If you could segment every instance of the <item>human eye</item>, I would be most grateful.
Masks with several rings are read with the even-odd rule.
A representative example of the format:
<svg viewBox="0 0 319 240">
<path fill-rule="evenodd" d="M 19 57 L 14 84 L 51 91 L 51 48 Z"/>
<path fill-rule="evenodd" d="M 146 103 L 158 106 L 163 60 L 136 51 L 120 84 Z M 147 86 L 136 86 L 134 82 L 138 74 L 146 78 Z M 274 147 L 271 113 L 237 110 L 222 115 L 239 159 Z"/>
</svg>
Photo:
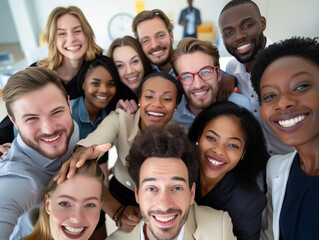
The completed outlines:
<svg viewBox="0 0 319 240">
<path fill-rule="evenodd" d="M 265 94 L 262 98 L 262 102 L 266 102 L 266 103 L 271 101 L 275 98 L 275 94 Z"/>
<path fill-rule="evenodd" d="M 80 28 L 78 28 L 74 30 L 74 34 L 78 34 L 77 35 L 82 33 L 82 29 Z"/>
<path fill-rule="evenodd" d="M 225 35 L 223 36 L 227 38 L 232 36 L 233 35 L 233 31 L 227 31 L 226 33 L 225 31 L 223 35 Z"/>
<path fill-rule="evenodd" d="M 230 142 L 229 147 L 235 149 L 239 149 L 239 146 L 237 144 L 231 143 Z"/>
<path fill-rule="evenodd" d="M 149 43 L 149 39 L 143 39 L 141 42 L 142 45 L 147 45 L 145 44 Z"/>
<path fill-rule="evenodd" d="M 115 82 L 113 81 L 109 81 L 111 82 L 108 82 L 107 86 L 110 87 L 114 87 L 115 86 Z"/>
<path fill-rule="evenodd" d="M 63 201 L 59 202 L 59 205 L 63 207 L 69 207 L 72 205 L 68 202 L 66 201 Z"/>
<path fill-rule="evenodd" d="M 123 68 L 124 66 L 124 64 L 116 64 L 116 68 L 119 69 Z"/>
<path fill-rule="evenodd" d="M 145 191 L 146 190 L 148 192 L 154 192 L 156 190 L 155 187 L 146 187 Z"/>
<path fill-rule="evenodd" d="M 58 34 L 58 36 L 66 36 L 66 32 L 59 31 Z"/>
<path fill-rule="evenodd" d="M 182 74 L 180 77 L 180 81 L 183 83 L 189 83 L 193 81 L 193 75 L 191 74 Z"/>
<path fill-rule="evenodd" d="M 52 113 L 52 115 L 53 115 L 55 116 L 60 114 L 64 111 L 62 109 L 58 110 L 57 110 Z"/>
<path fill-rule="evenodd" d="M 28 117 L 30 118 L 26 118 L 25 122 L 29 123 L 33 123 L 34 122 L 39 119 L 37 118 L 39 117 Z"/>
<path fill-rule="evenodd" d="M 137 64 L 139 63 L 139 59 L 137 58 L 132 60 L 132 64 L 136 65 Z"/>
<path fill-rule="evenodd" d="M 243 29 L 247 29 L 252 27 L 254 25 L 251 23 L 247 23 L 243 25 L 242 28 Z"/>
<path fill-rule="evenodd" d="M 199 73 L 200 76 L 204 78 L 207 77 L 209 77 L 211 75 L 212 71 L 212 69 L 208 68 L 204 68 L 206 69 L 201 70 Z"/>
<path fill-rule="evenodd" d="M 216 140 L 214 136 L 208 135 L 207 134 L 206 139 L 211 142 L 215 142 Z"/>
<path fill-rule="evenodd" d="M 94 203 L 89 203 L 85 204 L 85 207 L 90 208 L 95 208 L 96 206 L 96 204 Z"/>
<path fill-rule="evenodd" d="M 100 83 L 96 81 L 93 81 L 89 84 L 91 85 L 95 87 L 101 86 L 100 85 Z"/>
<path fill-rule="evenodd" d="M 165 36 L 165 34 L 164 33 L 161 33 L 157 34 L 157 37 L 160 38 L 164 38 Z"/>
<path fill-rule="evenodd" d="M 174 186 L 172 190 L 175 191 L 181 191 L 185 189 L 181 186 Z"/>
<path fill-rule="evenodd" d="M 310 88 L 311 84 L 306 83 L 302 83 L 298 85 L 294 90 L 295 91 L 301 92 L 306 90 Z"/>
</svg>

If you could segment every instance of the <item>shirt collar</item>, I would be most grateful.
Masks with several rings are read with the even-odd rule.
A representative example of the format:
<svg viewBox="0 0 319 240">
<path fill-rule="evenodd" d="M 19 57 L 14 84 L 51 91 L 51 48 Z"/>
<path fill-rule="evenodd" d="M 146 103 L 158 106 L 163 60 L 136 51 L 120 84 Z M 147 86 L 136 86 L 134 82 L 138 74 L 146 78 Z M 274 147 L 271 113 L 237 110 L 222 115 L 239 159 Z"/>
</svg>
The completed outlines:
<svg viewBox="0 0 319 240">
<path fill-rule="evenodd" d="M 141 219 L 140 230 L 141 234 L 140 236 L 140 240 L 145 240 L 144 232 L 143 230 L 145 222 L 142 220 Z M 178 238 L 177 236 L 176 240 L 183 240 L 184 238 L 185 228 L 185 224 L 184 224 L 179 233 Z"/>
<path fill-rule="evenodd" d="M 82 123 L 91 123 L 90 117 L 84 102 L 84 98 L 82 95 L 79 99 L 78 110 L 79 114 L 79 118 Z M 104 109 L 101 109 L 98 118 L 96 120 L 97 123 L 100 119 L 104 119 L 106 117 L 107 113 L 108 112 Z"/>
</svg>

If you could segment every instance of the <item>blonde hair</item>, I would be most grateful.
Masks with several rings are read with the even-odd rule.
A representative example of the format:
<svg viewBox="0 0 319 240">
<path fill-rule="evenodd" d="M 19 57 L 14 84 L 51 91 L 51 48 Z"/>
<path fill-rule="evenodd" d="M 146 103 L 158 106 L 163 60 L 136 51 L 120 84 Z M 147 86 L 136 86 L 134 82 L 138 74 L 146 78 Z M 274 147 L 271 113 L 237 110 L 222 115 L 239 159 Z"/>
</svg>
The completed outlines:
<svg viewBox="0 0 319 240">
<path fill-rule="evenodd" d="M 42 88 L 48 85 L 48 84 L 52 84 L 56 86 L 61 92 L 64 97 L 68 102 L 68 95 L 64 88 L 60 79 L 56 72 L 52 70 L 46 68 L 40 67 L 30 67 L 18 72 L 9 78 L 9 79 L 3 90 L 2 96 L 5 103 L 8 114 L 9 115 L 14 118 L 14 114 L 13 112 L 12 105 L 17 99 L 26 94 Z"/>
<path fill-rule="evenodd" d="M 37 62 L 37 65 L 51 69 L 56 70 L 62 65 L 63 60 L 63 56 L 59 51 L 56 44 L 57 26 L 57 22 L 59 18 L 67 14 L 71 15 L 77 18 L 81 25 L 83 33 L 87 42 L 88 48 L 86 52 L 83 57 L 85 61 L 91 61 L 96 58 L 97 55 L 101 55 L 103 53 L 103 49 L 98 46 L 95 42 L 94 38 L 95 36 L 93 31 L 89 23 L 85 17 L 83 13 L 78 7 L 74 6 L 70 6 L 66 8 L 64 7 L 57 7 L 53 10 L 49 16 L 45 29 L 44 35 L 48 45 L 48 56 L 44 59 Z"/>
<path fill-rule="evenodd" d="M 173 53 L 171 57 L 171 61 L 174 71 L 174 72 L 178 74 L 178 70 L 176 66 L 177 59 L 181 56 L 185 54 L 193 53 L 197 51 L 200 51 L 209 55 L 213 58 L 214 66 L 219 66 L 219 60 L 220 56 L 218 50 L 218 48 L 208 41 L 199 40 L 191 37 L 186 37 L 181 40 L 178 44 L 177 48 L 173 51 Z"/>
<path fill-rule="evenodd" d="M 39 217 L 36 223 L 32 232 L 27 236 L 21 239 L 24 240 L 51 240 L 52 238 L 50 229 L 49 216 L 45 209 L 45 204 L 44 202 L 40 210 Z M 101 184 L 102 188 L 101 195 L 101 202 L 103 199 L 103 188 L 104 176 L 102 171 L 94 160 L 89 160 L 84 163 L 83 167 L 77 168 L 75 175 L 87 176 L 92 178 L 96 178 Z M 46 188 L 44 196 L 47 195 L 49 199 L 55 191 L 58 185 L 52 178 Z M 68 181 L 70 180 L 65 180 Z"/>
</svg>

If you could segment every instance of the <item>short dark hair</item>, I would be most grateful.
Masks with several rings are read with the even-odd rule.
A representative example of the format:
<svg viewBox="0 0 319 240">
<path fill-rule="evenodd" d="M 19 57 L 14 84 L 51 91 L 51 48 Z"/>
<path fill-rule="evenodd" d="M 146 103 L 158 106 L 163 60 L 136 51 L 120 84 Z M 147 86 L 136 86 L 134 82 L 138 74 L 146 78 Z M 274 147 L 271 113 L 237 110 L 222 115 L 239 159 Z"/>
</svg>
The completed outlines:
<svg viewBox="0 0 319 240">
<path fill-rule="evenodd" d="M 185 128 L 176 124 L 166 124 L 164 127 L 149 127 L 143 132 L 137 135 L 131 147 L 127 157 L 129 174 L 136 183 L 137 188 L 139 188 L 139 183 L 140 169 L 143 163 L 146 159 L 151 157 L 168 158 L 179 158 L 184 162 L 188 170 L 189 184 L 190 189 L 196 180 L 198 175 L 199 167 L 198 151 L 195 145 L 189 141 L 186 133 L 185 132 Z"/>
<path fill-rule="evenodd" d="M 318 39 L 314 38 L 314 39 L 310 38 L 300 37 L 293 37 L 288 39 L 280 41 L 271 45 L 263 51 L 257 54 L 255 62 L 253 66 L 251 74 L 251 78 L 252 84 L 258 96 L 261 105 L 260 82 L 264 72 L 269 65 L 278 58 L 290 55 L 293 55 L 303 57 L 307 59 L 319 67 L 319 43 Z"/>
<path fill-rule="evenodd" d="M 233 0 L 229 2 L 228 2 L 221 11 L 220 15 L 225 11 L 233 7 L 245 4 L 251 4 L 255 7 L 257 11 L 259 16 L 261 16 L 260 10 L 257 4 L 254 2 L 250 0 Z"/>
<path fill-rule="evenodd" d="M 163 72 L 154 72 L 149 75 L 143 78 L 141 82 L 140 83 L 138 91 L 138 96 L 139 100 L 141 97 L 142 88 L 144 83 L 149 79 L 155 77 L 161 77 L 173 83 L 176 87 L 177 91 L 176 104 L 179 104 L 181 100 L 183 93 L 183 88 L 180 82 L 181 81 L 176 80 L 176 78 L 167 73 Z"/>
<path fill-rule="evenodd" d="M 267 150 L 263 132 L 259 123 L 251 113 L 247 109 L 240 107 L 234 103 L 230 102 L 217 102 L 201 112 L 196 118 L 189 130 L 189 137 L 192 142 L 198 141 L 202 134 L 207 124 L 214 119 L 223 115 L 236 117 L 240 122 L 242 129 L 246 136 L 245 153 L 243 159 L 240 160 L 233 170 L 240 183 L 246 186 L 251 186 L 256 180 L 257 175 L 263 170 L 265 169 L 269 156 Z"/>
</svg>

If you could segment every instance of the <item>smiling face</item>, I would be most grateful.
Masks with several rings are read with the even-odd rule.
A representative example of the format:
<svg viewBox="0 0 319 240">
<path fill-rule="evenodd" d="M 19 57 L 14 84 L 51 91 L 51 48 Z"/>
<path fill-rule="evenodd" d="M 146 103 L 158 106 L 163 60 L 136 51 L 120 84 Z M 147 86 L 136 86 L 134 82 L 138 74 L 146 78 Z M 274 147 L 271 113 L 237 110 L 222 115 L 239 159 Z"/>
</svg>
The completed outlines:
<svg viewBox="0 0 319 240">
<path fill-rule="evenodd" d="M 139 190 L 135 189 L 135 195 L 140 207 L 142 217 L 146 224 L 146 229 L 144 229 L 144 234 L 150 239 L 175 239 L 178 235 L 182 227 L 187 219 L 190 206 L 194 203 L 195 183 L 190 190 L 187 167 L 181 159 L 173 158 L 160 158 L 152 157 L 145 160 L 142 165 L 140 171 L 140 180 Z"/>
<path fill-rule="evenodd" d="M 176 98 L 177 94 L 177 90 L 175 84 L 168 80 L 161 77 L 158 76 L 149 78 L 145 81 L 142 88 L 141 97 L 139 101 L 140 105 L 141 124 L 140 126 L 141 130 L 142 130 L 149 126 L 162 126 L 170 121 L 174 113 L 175 108 L 177 107 Z"/>
<path fill-rule="evenodd" d="M 50 228 L 53 239 L 76 239 L 87 240 L 93 232 L 99 220 L 102 203 L 101 197 L 102 189 L 101 183 L 96 178 L 80 175 L 75 175 L 75 176 L 59 185 L 50 197 L 46 196 L 45 205 L 46 211 L 49 215 Z"/>
<path fill-rule="evenodd" d="M 261 93 L 261 114 L 270 130 L 282 140 L 286 144 L 297 148 L 302 145 L 310 142 L 318 138 L 319 134 L 319 81 L 319 67 L 305 58 L 291 55 L 279 58 L 270 64 L 266 69 L 262 76 L 260 85 Z"/>
<path fill-rule="evenodd" d="M 200 173 L 201 179 L 205 179 L 205 181 L 215 185 L 225 176 L 225 174 L 234 168 L 240 160 L 244 153 L 245 145 L 245 135 L 238 119 L 234 116 L 220 116 L 208 122 L 199 140 L 198 146 L 200 151 Z"/>
<path fill-rule="evenodd" d="M 161 66 L 165 65 L 169 62 L 169 58 L 173 49 L 172 47 L 173 39 L 173 32 L 169 33 L 165 24 L 161 18 L 157 17 L 149 20 L 146 20 L 138 24 L 137 28 L 137 32 L 139 39 L 139 41 L 142 47 L 143 51 L 151 63 L 155 65 Z"/>
<path fill-rule="evenodd" d="M 140 83 L 144 76 L 144 68 L 141 60 L 137 52 L 130 46 L 122 46 L 120 47 L 116 47 L 113 52 L 113 60 L 118 71 L 121 81 L 126 85 L 136 94 L 137 94 L 138 87 Z"/>
<path fill-rule="evenodd" d="M 58 50 L 64 57 L 70 60 L 82 60 L 82 59 L 88 48 L 86 39 L 82 30 L 82 27 L 78 19 L 74 15 L 66 14 L 62 16 L 57 20 L 57 29 L 56 42 Z"/>
<path fill-rule="evenodd" d="M 73 122 L 71 114 L 70 104 L 60 90 L 52 84 L 47 84 L 45 87 L 28 93 L 15 100 L 12 107 L 14 118 L 10 117 L 24 142 L 29 146 L 44 156 L 51 159 L 63 156 L 66 152 L 68 148 L 69 140 L 73 132 Z"/>
<path fill-rule="evenodd" d="M 264 17 L 261 17 L 258 11 L 254 5 L 248 3 L 246 4 L 238 5 L 224 11 L 220 16 L 219 20 L 219 24 L 222 34 L 223 41 L 226 48 L 228 52 L 236 58 L 239 62 L 243 63 L 247 63 L 253 61 L 258 51 L 264 48 L 265 44 L 265 39 L 263 33 L 266 27 L 266 21 Z"/>
<path fill-rule="evenodd" d="M 205 109 L 209 106 L 216 101 L 216 98 L 218 90 L 218 83 L 220 80 L 221 76 L 219 68 L 214 70 L 214 73 L 211 79 L 207 81 L 202 80 L 198 75 L 196 75 L 192 84 L 187 86 L 183 85 L 184 92 L 187 99 L 187 105 L 190 111 L 194 113 Z M 182 55 L 177 58 L 176 65 L 179 75 L 187 73 L 195 73 L 206 67 L 215 65 L 212 56 L 209 55 L 201 51 L 195 51 L 197 52 Z"/>
<path fill-rule="evenodd" d="M 95 112 L 106 107 L 116 94 L 116 88 L 115 83 L 111 75 L 108 70 L 107 70 L 102 66 L 96 66 L 92 71 L 92 72 L 87 75 L 83 83 L 82 88 L 84 91 L 85 99 L 84 101 L 88 112 L 93 111 Z"/>
</svg>

